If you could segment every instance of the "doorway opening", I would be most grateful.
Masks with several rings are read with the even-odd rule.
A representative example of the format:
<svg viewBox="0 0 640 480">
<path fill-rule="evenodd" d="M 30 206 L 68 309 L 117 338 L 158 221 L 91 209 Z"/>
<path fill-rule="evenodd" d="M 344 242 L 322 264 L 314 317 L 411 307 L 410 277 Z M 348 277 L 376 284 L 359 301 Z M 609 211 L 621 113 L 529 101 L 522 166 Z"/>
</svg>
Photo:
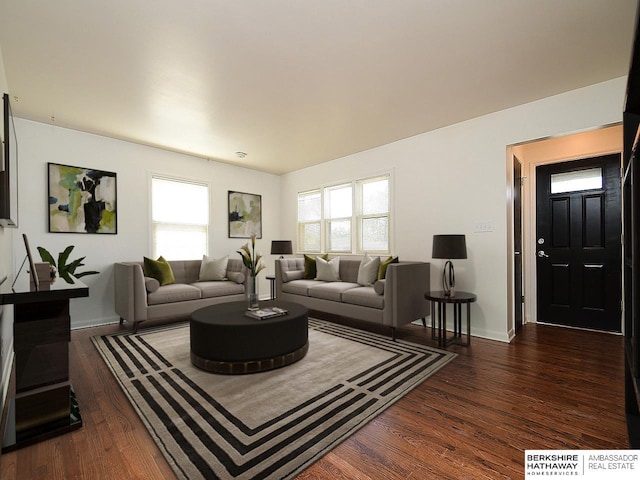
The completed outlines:
<svg viewBox="0 0 640 480">
<path fill-rule="evenodd" d="M 519 251 L 522 261 L 521 283 L 523 306 L 523 323 L 538 323 L 537 255 L 536 220 L 536 167 L 541 166 L 612 154 L 622 153 L 623 137 L 622 124 L 615 124 L 592 130 L 559 137 L 541 139 L 512 145 L 507 148 L 507 237 L 509 250 L 507 256 L 509 283 L 512 287 L 508 297 L 508 318 L 510 339 L 516 335 L 516 317 L 518 304 L 515 300 L 517 289 L 515 252 Z M 521 205 L 522 225 L 521 229 L 522 243 L 520 250 L 515 249 L 516 220 L 514 203 L 516 174 L 514 170 L 514 156 L 521 162 Z"/>
</svg>

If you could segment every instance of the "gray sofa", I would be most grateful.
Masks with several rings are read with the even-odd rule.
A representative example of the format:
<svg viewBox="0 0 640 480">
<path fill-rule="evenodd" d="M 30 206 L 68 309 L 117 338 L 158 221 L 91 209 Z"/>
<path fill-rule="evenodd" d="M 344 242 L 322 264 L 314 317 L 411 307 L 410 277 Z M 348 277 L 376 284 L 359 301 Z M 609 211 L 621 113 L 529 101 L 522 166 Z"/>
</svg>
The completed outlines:
<svg viewBox="0 0 640 480">
<path fill-rule="evenodd" d="M 120 318 L 121 325 L 124 321 L 132 322 L 134 333 L 141 322 L 148 320 L 179 319 L 187 318 L 196 309 L 210 305 L 226 302 L 246 300 L 245 289 L 247 271 L 240 259 L 228 259 L 226 272 L 229 280 L 198 282 L 201 260 L 169 261 L 175 278 L 175 284 L 161 286 L 144 275 L 143 262 L 119 262 L 114 264 L 115 298 L 115 309 Z"/>
<path fill-rule="evenodd" d="M 348 317 L 391 327 L 393 336 L 395 340 L 395 328 L 421 318 L 424 324 L 430 309 L 429 303 L 423 295 L 430 290 L 430 264 L 423 262 L 408 262 L 392 263 L 388 265 L 385 280 L 379 280 L 372 286 L 364 286 L 357 283 L 361 258 L 339 258 L 339 281 L 330 282 L 312 279 L 304 279 L 304 258 L 276 259 L 275 281 L 276 285 L 276 297 L 280 300 L 290 301 L 304 305 L 311 310 Z"/>
</svg>

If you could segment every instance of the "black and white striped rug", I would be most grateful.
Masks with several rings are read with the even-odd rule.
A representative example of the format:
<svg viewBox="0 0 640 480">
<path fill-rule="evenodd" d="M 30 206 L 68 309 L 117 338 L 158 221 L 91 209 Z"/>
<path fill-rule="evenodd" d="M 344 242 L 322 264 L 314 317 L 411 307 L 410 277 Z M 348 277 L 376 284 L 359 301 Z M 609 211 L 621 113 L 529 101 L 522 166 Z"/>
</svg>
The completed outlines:
<svg viewBox="0 0 640 480">
<path fill-rule="evenodd" d="M 190 363 L 188 322 L 132 333 L 92 337 L 93 341 L 179 478 L 190 479 L 281 479 L 293 477 L 390 405 L 453 359 L 455 354 L 420 345 L 390 339 L 382 336 L 324 321 L 309 318 L 309 351 L 303 359 L 284 368 L 250 375 L 217 375 L 199 370 Z"/>
</svg>

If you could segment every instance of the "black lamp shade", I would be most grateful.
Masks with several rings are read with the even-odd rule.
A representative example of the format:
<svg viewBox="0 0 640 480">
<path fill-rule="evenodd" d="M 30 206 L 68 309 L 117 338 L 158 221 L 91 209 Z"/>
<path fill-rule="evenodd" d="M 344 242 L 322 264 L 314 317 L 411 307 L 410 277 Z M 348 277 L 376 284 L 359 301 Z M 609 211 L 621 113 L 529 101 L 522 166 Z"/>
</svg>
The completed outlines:
<svg viewBox="0 0 640 480">
<path fill-rule="evenodd" d="M 293 254 L 292 247 L 292 241 L 288 240 L 273 240 L 271 247 L 271 254 L 277 254 L 281 255 L 288 254 Z"/>
<path fill-rule="evenodd" d="M 449 234 L 445 235 L 433 235 L 433 241 L 432 258 L 445 259 L 466 259 L 467 257 L 466 242 L 465 235 L 453 234 Z"/>
</svg>

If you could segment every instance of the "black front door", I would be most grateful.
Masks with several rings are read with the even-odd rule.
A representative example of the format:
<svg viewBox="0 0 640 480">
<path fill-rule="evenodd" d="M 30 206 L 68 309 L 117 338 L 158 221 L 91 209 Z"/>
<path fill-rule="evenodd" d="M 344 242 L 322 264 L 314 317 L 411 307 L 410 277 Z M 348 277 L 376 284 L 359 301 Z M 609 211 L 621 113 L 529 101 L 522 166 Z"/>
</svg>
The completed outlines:
<svg viewBox="0 0 640 480">
<path fill-rule="evenodd" d="M 537 258 L 537 321 L 541 322 L 615 332 L 621 332 L 621 218 L 620 157 L 618 154 L 536 167 L 537 190 L 536 194 L 537 224 L 536 250 Z"/>
</svg>

